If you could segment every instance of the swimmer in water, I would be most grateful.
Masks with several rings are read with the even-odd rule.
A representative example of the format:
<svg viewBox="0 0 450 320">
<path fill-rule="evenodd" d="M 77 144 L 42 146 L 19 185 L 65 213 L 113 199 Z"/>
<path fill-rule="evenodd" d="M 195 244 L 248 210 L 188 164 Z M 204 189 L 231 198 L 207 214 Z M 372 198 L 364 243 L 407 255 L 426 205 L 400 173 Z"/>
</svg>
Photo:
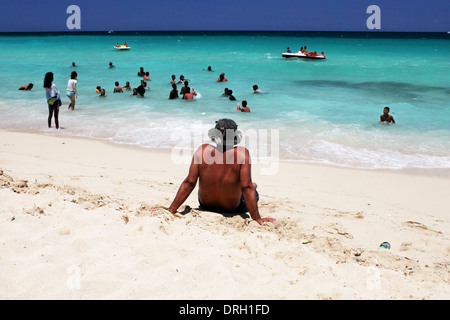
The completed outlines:
<svg viewBox="0 0 450 320">
<path fill-rule="evenodd" d="M 260 90 L 258 87 L 258 85 L 254 85 L 253 87 L 253 91 L 255 92 L 252 92 L 256 94 L 259 93 L 264 93 L 264 91 Z"/>
<path fill-rule="evenodd" d="M 144 68 L 142 67 L 140 67 L 140 71 L 136 74 L 140 77 L 144 77 L 145 75 Z"/>
<path fill-rule="evenodd" d="M 229 81 L 227 80 L 229 79 L 225 78 L 225 74 L 223 73 L 222 72 L 217 80 L 217 82 L 224 82 Z"/>
<path fill-rule="evenodd" d="M 119 82 L 116 81 L 115 83 L 115 87 L 113 91 L 113 93 L 123 93 L 123 90 L 121 86 L 120 88 Z"/>
<path fill-rule="evenodd" d="M 179 97 L 178 91 L 177 89 L 177 85 L 173 83 L 172 85 L 172 89 L 169 95 L 169 99 L 175 99 Z"/>
<path fill-rule="evenodd" d="M 250 112 L 250 110 L 247 106 L 247 101 L 243 100 L 245 101 L 242 101 L 242 107 L 240 107 L 236 110 L 238 111 L 243 112 Z"/>
<path fill-rule="evenodd" d="M 228 91 L 229 93 L 228 97 L 229 95 L 229 100 L 234 101 L 237 99 L 233 96 L 233 91 L 231 90 Z"/>
<path fill-rule="evenodd" d="M 183 97 L 186 92 L 187 88 L 189 88 L 189 86 L 187 85 L 189 85 L 188 81 L 184 81 L 184 87 L 182 87 L 180 91 L 180 96 L 181 94 Z"/>
<path fill-rule="evenodd" d="M 187 87 L 183 96 L 183 99 L 188 100 L 193 100 L 194 96 L 198 95 L 197 94 L 193 88 L 191 93 L 191 88 L 189 87 Z"/>
<path fill-rule="evenodd" d="M 22 85 L 21 88 L 20 86 L 18 90 L 30 91 L 33 87 L 34 86 L 33 83 L 29 83 L 29 85 Z"/>
<path fill-rule="evenodd" d="M 179 79 L 178 84 L 181 84 L 185 82 L 186 81 L 191 81 L 188 79 L 184 79 L 186 78 L 182 75 L 180 75 L 180 81 Z"/>
<path fill-rule="evenodd" d="M 131 90 L 130 82 L 127 81 L 126 84 L 122 89 L 125 90 Z"/>
<path fill-rule="evenodd" d="M 389 114 L 390 110 L 390 108 L 386 106 L 383 111 L 383 113 L 380 117 L 380 122 L 388 123 L 392 123 L 395 124 L 395 122 L 393 116 Z"/>
<path fill-rule="evenodd" d="M 145 94 L 146 88 L 145 90 L 146 84 L 142 79 L 141 81 L 141 85 L 136 88 L 138 89 L 136 89 L 139 96 L 143 98 Z"/>
</svg>

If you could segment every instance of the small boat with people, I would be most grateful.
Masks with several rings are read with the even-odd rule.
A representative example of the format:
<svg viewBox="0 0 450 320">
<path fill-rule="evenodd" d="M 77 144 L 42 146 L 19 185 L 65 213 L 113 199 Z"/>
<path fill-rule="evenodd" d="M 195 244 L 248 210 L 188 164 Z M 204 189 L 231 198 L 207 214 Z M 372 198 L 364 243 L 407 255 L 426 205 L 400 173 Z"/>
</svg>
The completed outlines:
<svg viewBox="0 0 450 320">
<path fill-rule="evenodd" d="M 306 46 L 300 49 L 300 51 L 293 53 L 289 48 L 288 46 L 287 51 L 288 52 L 283 52 L 282 55 L 283 58 L 299 58 L 304 59 L 321 60 L 326 59 L 325 55 L 323 51 L 319 54 L 316 52 L 311 52 L 306 50 Z"/>
<path fill-rule="evenodd" d="M 124 43 L 123 45 L 119 45 L 118 42 L 114 47 L 114 49 L 119 50 L 129 50 L 132 48 L 126 44 L 128 43 Z"/>
</svg>

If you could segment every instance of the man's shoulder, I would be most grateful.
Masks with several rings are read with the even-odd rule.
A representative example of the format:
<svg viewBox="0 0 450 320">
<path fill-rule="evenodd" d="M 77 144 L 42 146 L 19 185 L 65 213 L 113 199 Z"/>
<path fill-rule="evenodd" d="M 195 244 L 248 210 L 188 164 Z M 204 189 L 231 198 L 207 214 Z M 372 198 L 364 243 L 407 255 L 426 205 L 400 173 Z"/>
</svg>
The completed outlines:
<svg viewBox="0 0 450 320">
<path fill-rule="evenodd" d="M 241 152 L 249 153 L 249 151 L 246 147 L 242 146 L 237 146 L 235 147 L 236 151 Z"/>
<path fill-rule="evenodd" d="M 235 149 L 239 156 L 239 154 L 241 154 L 247 156 L 251 155 L 250 154 L 249 150 L 246 147 L 242 146 L 236 146 Z"/>
<path fill-rule="evenodd" d="M 210 148 L 214 148 L 213 146 L 208 143 L 205 143 L 201 145 L 197 148 L 196 153 L 203 152 L 205 149 Z"/>
</svg>

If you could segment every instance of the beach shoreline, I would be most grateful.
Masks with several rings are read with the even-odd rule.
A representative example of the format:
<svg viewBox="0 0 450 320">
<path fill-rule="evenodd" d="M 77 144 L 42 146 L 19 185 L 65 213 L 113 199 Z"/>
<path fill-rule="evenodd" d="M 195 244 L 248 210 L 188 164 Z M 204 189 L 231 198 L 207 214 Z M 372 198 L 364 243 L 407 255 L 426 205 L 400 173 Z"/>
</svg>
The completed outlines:
<svg viewBox="0 0 450 320">
<path fill-rule="evenodd" d="M 0 299 L 322 299 L 450 299 L 449 257 L 450 243 L 448 236 L 450 224 L 447 196 L 450 186 L 447 170 L 410 170 L 360 169 L 280 161 L 276 174 L 264 175 L 258 162 L 253 169 L 253 180 L 258 183 L 260 216 L 277 218 L 277 223 L 260 226 L 248 217 L 230 217 L 199 210 L 195 189 L 180 210 L 182 219 L 168 217 L 163 211 L 152 207 L 169 206 L 187 173 L 188 163 L 173 164 L 170 151 L 117 144 L 109 141 L 62 135 L 55 129 L 43 134 L 1 130 L 0 135 L 0 241 Z M 379 246 L 385 240 L 391 244 L 390 250 Z"/>
<path fill-rule="evenodd" d="M 320 161 L 306 160 L 300 160 L 268 158 L 260 158 L 252 156 L 256 163 L 260 162 L 275 162 L 296 165 L 300 165 L 330 168 L 375 172 L 399 174 L 443 178 L 443 179 L 450 178 L 450 168 L 434 168 L 408 167 L 394 168 L 372 167 L 355 167 L 348 165 L 344 165 L 336 163 L 329 163 Z M 38 132 L 34 130 L 14 129 L 0 129 L 0 132 L 11 133 L 21 133 L 33 135 L 41 135 L 52 138 L 50 137 L 73 139 L 84 141 L 96 141 L 100 143 L 110 144 L 112 147 L 116 146 L 120 148 L 139 150 L 145 150 L 156 153 L 169 155 L 172 154 L 176 155 L 185 152 L 189 153 L 183 155 L 183 165 L 189 165 L 193 154 L 195 153 L 196 147 L 189 150 L 184 147 L 157 147 L 136 145 L 123 142 L 114 141 L 107 137 L 103 138 L 99 137 L 90 137 L 78 135 L 66 134 L 62 133 L 54 128 Z M 179 157 L 177 164 L 178 166 L 181 161 Z M 174 151 L 175 148 L 179 151 Z M 205 140 L 203 143 L 207 143 Z"/>
</svg>

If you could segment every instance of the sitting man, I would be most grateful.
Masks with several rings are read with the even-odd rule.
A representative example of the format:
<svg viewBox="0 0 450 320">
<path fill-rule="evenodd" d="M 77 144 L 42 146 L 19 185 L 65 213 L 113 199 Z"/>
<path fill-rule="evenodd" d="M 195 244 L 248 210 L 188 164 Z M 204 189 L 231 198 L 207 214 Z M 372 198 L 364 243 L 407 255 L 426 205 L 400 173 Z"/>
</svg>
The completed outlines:
<svg viewBox="0 0 450 320">
<path fill-rule="evenodd" d="M 188 175 L 179 188 L 175 198 L 168 209 L 171 213 L 175 213 L 179 207 L 183 204 L 194 189 L 198 179 L 199 183 L 198 199 L 201 209 L 222 213 L 250 213 L 251 218 L 261 225 L 265 222 L 275 222 L 274 218 L 261 218 L 258 209 L 258 195 L 256 191 L 256 184 L 251 181 L 251 164 L 249 151 L 244 147 L 236 146 L 240 141 L 242 136 L 233 120 L 227 119 L 217 120 L 215 128 L 210 129 L 208 133 L 215 146 L 208 144 L 201 145 L 194 154 L 190 167 Z"/>
</svg>

